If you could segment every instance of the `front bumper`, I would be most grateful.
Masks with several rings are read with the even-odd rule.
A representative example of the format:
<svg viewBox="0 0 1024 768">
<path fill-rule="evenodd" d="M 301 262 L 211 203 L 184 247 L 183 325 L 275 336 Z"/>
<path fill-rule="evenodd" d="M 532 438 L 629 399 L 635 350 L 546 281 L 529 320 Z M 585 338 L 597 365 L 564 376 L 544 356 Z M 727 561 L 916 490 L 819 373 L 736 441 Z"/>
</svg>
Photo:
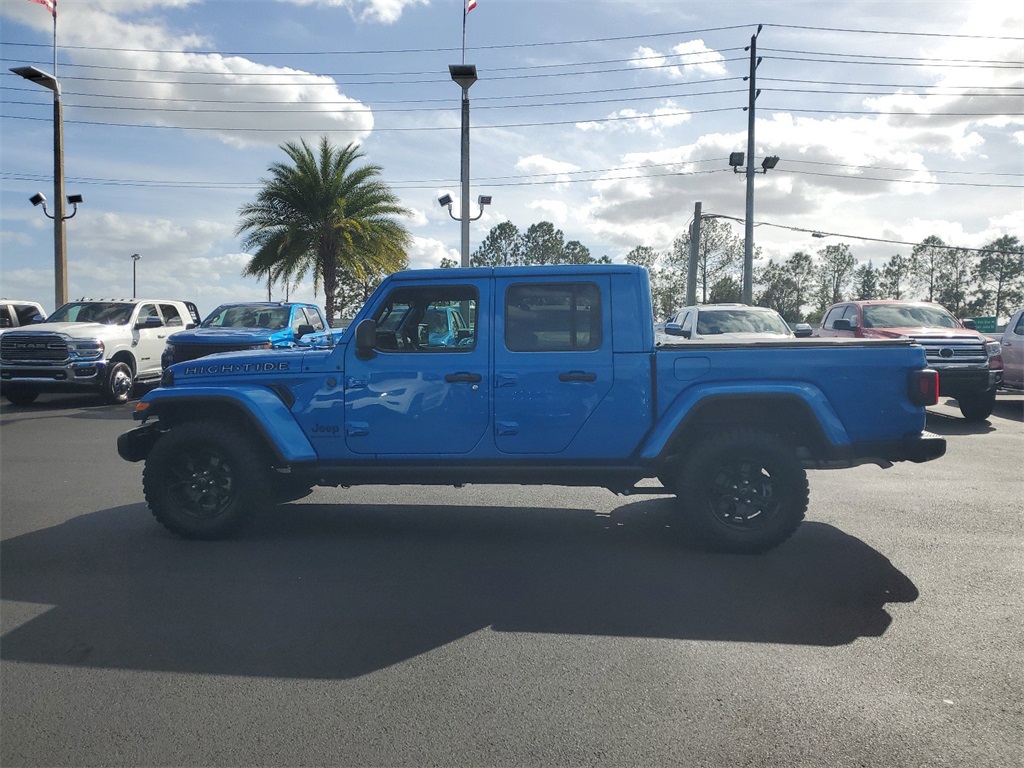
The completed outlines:
<svg viewBox="0 0 1024 768">
<path fill-rule="evenodd" d="M 72 391 L 84 389 L 94 389 L 100 386 L 106 371 L 107 361 L 103 360 L 84 362 L 65 362 L 57 364 L 5 364 L 0 367 L 0 389 L 5 385 L 42 392 L 51 392 Z"/>
</svg>

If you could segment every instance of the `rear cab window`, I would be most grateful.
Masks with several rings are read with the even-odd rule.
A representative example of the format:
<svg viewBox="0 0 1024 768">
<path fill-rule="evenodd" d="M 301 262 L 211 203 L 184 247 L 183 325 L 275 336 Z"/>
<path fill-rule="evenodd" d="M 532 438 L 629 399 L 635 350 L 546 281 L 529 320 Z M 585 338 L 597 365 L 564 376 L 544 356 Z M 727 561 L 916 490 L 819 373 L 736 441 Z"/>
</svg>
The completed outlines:
<svg viewBox="0 0 1024 768">
<path fill-rule="evenodd" d="M 566 283 L 525 283 L 508 286 L 505 296 L 505 344 L 508 351 L 523 352 L 554 351 L 588 351 L 600 348 L 602 344 L 602 313 L 600 289 L 597 284 L 586 282 Z"/>
</svg>

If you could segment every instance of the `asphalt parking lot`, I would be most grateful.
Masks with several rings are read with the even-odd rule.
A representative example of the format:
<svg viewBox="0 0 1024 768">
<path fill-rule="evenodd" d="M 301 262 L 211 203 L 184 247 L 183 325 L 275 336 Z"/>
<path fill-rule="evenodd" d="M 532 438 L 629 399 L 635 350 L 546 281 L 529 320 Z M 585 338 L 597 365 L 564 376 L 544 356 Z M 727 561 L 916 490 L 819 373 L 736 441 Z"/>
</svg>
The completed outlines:
<svg viewBox="0 0 1024 768">
<path fill-rule="evenodd" d="M 671 503 L 654 496 L 621 497 L 591 489 L 493 487 L 322 489 L 259 519 L 241 540 L 215 543 L 179 541 L 154 522 L 141 498 L 140 467 L 119 460 L 112 446 L 117 434 L 131 426 L 130 408 L 103 406 L 89 398 L 42 396 L 36 406 L 0 410 L 0 764 L 5 766 L 154 765 L 537 765 L 1019 766 L 1023 760 L 1022 659 L 1024 396 L 1002 394 L 990 421 L 970 425 L 947 400 L 930 411 L 928 428 L 949 440 L 947 456 L 926 464 L 812 473 L 809 518 L 790 542 L 763 557 L 711 555 L 667 533 Z"/>
</svg>

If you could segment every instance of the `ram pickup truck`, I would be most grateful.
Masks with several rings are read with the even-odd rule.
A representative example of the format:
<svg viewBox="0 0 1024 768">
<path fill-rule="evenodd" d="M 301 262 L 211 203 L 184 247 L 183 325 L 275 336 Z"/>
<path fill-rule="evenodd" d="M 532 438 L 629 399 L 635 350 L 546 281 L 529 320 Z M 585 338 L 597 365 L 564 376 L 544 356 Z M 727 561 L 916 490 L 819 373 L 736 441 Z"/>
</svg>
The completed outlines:
<svg viewBox="0 0 1024 768">
<path fill-rule="evenodd" d="M 16 300 L 0 298 L 0 330 L 25 326 L 40 323 L 45 321 L 46 314 L 43 308 L 39 303 L 32 301 Z"/>
<path fill-rule="evenodd" d="M 143 490 L 151 512 L 167 529 L 186 538 L 217 538 L 236 532 L 256 510 L 310 493 L 311 487 L 406 483 L 462 486 L 467 483 L 542 484 L 604 487 L 614 492 L 676 495 L 680 522 L 714 549 L 745 553 L 764 552 L 789 538 L 805 516 L 809 496 L 806 470 L 936 459 L 945 452 L 945 440 L 925 433 L 926 407 L 937 399 L 937 375 L 926 366 L 924 349 L 908 340 L 872 341 L 799 340 L 655 344 L 648 273 L 626 264 L 429 270 L 397 273 L 384 280 L 333 349 L 239 352 L 173 365 L 165 372 L 161 387 L 142 397 L 133 416 L 143 424 L 118 437 L 119 456 L 144 463 Z M 457 343 L 430 337 L 429 317 L 443 307 L 473 319 Z"/>
<path fill-rule="evenodd" d="M 198 310 L 192 302 L 142 299 L 83 299 L 62 305 L 42 323 L 23 329 L 9 330 L 0 335 L 0 389 L 7 400 L 18 405 L 30 405 L 41 392 L 97 392 L 108 404 L 125 403 L 138 383 L 158 382 L 161 374 L 160 360 L 167 338 L 174 330 L 193 326 L 199 322 Z"/>
<path fill-rule="evenodd" d="M 996 392 L 1003 376 L 1003 363 L 999 343 L 962 323 L 941 305 L 929 302 L 886 300 L 845 301 L 831 306 L 826 312 L 816 335 L 822 337 L 841 337 L 873 339 L 908 338 L 924 347 L 929 365 L 939 372 L 941 393 L 955 399 L 964 418 L 971 421 L 982 421 L 990 416 L 994 408 Z"/>
<path fill-rule="evenodd" d="M 162 358 L 162 367 L 222 352 L 258 349 L 287 348 L 302 344 L 309 345 L 330 344 L 333 340 L 333 335 L 324 318 L 322 310 L 317 305 L 294 302 L 246 302 L 220 305 L 197 328 L 176 332 L 169 337 Z"/>
</svg>

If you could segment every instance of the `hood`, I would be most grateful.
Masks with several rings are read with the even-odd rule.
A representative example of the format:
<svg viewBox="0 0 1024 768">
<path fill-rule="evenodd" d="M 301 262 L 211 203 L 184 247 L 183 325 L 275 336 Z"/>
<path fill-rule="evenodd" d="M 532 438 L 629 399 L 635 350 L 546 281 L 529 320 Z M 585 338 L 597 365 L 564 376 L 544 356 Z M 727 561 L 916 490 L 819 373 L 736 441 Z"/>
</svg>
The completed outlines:
<svg viewBox="0 0 1024 768">
<path fill-rule="evenodd" d="M 961 338 L 967 340 L 976 340 L 982 338 L 982 333 L 965 328 L 908 327 L 901 328 L 869 328 L 862 330 L 865 338 L 934 338 L 938 339 Z"/>
<path fill-rule="evenodd" d="M 283 337 L 289 335 L 289 328 L 279 331 L 257 328 L 198 328 L 174 333 L 167 339 L 171 343 L 210 343 L 241 344 L 249 342 L 254 344 L 263 341 L 268 341 L 279 336 Z"/>
<path fill-rule="evenodd" d="M 122 325 L 113 325 L 89 322 L 55 322 L 51 323 L 43 323 L 17 328 L 7 329 L 8 333 L 14 332 L 33 333 L 57 333 L 66 335 L 73 338 L 94 338 L 103 339 L 122 336 L 129 332 L 128 326 Z"/>
</svg>

